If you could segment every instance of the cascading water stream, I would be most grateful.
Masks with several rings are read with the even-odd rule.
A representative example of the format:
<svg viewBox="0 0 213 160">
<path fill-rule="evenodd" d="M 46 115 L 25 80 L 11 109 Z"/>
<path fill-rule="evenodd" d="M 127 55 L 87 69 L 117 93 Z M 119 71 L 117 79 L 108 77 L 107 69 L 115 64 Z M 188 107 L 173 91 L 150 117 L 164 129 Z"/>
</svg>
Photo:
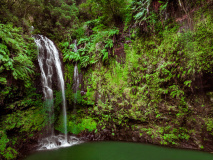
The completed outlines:
<svg viewBox="0 0 213 160">
<path fill-rule="evenodd" d="M 41 79 L 43 87 L 43 90 L 45 101 L 46 106 L 48 110 L 49 116 L 49 120 L 48 129 L 47 129 L 49 137 L 43 139 L 40 144 L 42 145 L 41 149 L 52 149 L 61 147 L 70 146 L 73 144 L 76 144 L 76 138 L 70 137 L 69 141 L 68 139 L 67 132 L 67 118 L 66 107 L 65 92 L 65 88 L 62 69 L 61 66 L 59 55 L 58 51 L 53 42 L 46 37 L 41 35 L 36 35 L 35 37 L 34 35 L 36 45 L 38 46 L 39 51 L 38 60 L 41 72 Z M 53 119 L 54 113 L 53 94 L 52 85 L 52 78 L 54 70 L 54 68 L 55 68 L 58 78 L 59 85 L 62 93 L 63 111 L 63 117 L 64 132 L 65 134 L 63 139 L 63 135 L 55 136 L 54 133 Z"/>
<path fill-rule="evenodd" d="M 73 84 L 74 90 L 74 96 L 75 94 L 74 98 L 74 102 L 76 105 L 77 101 L 77 93 L 79 85 L 79 75 L 78 71 L 77 62 L 74 67 L 74 86 Z"/>
<path fill-rule="evenodd" d="M 74 81 L 73 85 L 74 93 L 74 106 L 77 102 L 77 93 L 79 86 L 79 75 L 77 63 L 76 61 L 74 68 L 74 75 L 73 79 Z M 75 44 L 74 51 L 76 54 L 77 50 L 77 42 L 75 39 L 74 44 Z M 75 106 L 74 107 L 75 109 Z"/>
<path fill-rule="evenodd" d="M 54 111 L 53 108 L 53 99 L 52 82 L 53 68 L 53 64 L 54 58 L 50 51 L 50 50 L 49 46 L 47 49 L 46 46 L 48 45 L 46 40 L 44 40 L 42 36 L 39 36 L 39 39 L 35 39 L 35 41 L 39 49 L 39 51 L 38 60 L 41 72 L 41 80 L 43 88 L 44 97 L 45 101 L 45 106 L 49 115 L 49 119 L 48 123 L 47 134 L 51 136 L 54 136 L 54 131 L 52 126 L 53 122 Z M 46 51 L 45 49 L 46 48 Z"/>
</svg>

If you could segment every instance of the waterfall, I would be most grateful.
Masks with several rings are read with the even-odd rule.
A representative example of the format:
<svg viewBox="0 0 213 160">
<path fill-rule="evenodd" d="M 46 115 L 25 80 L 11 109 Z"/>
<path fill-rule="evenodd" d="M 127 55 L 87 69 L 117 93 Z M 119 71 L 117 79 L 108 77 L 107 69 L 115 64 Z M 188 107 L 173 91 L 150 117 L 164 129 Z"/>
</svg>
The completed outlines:
<svg viewBox="0 0 213 160">
<path fill-rule="evenodd" d="M 35 41 L 37 45 L 39 50 L 38 61 L 41 72 L 41 81 L 42 83 L 45 102 L 45 106 L 49 115 L 49 118 L 47 132 L 48 135 L 54 136 L 53 121 L 54 112 L 53 95 L 52 84 L 53 68 L 54 58 L 52 52 L 53 52 L 50 47 L 47 47 L 45 46 L 49 46 L 49 41 L 45 40 L 47 39 L 43 37 L 39 35 L 38 34 L 38 39 L 35 39 Z"/>
<path fill-rule="evenodd" d="M 79 75 L 77 63 L 75 63 L 74 70 L 74 78 L 73 76 L 74 80 L 74 92 L 76 93 L 78 89 L 79 85 Z"/>
<path fill-rule="evenodd" d="M 56 47 L 53 42 L 46 37 L 41 35 L 36 35 L 35 37 L 34 35 L 36 45 L 38 46 L 39 51 L 38 60 L 41 72 L 41 81 L 42 83 L 45 102 L 45 107 L 47 108 L 49 115 L 48 133 L 49 137 L 45 138 L 41 143 L 43 149 L 44 148 L 49 149 L 58 148 L 59 146 L 58 147 L 59 141 L 61 146 L 70 146 L 70 142 L 68 141 L 67 130 L 67 117 L 66 108 L 65 91 L 65 87 L 61 65 L 58 51 Z M 59 86 L 61 90 L 62 97 L 63 111 L 63 118 L 64 132 L 65 134 L 63 139 L 61 135 L 59 136 L 55 136 L 54 133 L 54 127 L 53 123 L 54 117 L 54 110 L 53 97 L 52 82 L 54 71 L 55 68 L 57 74 Z"/>
<path fill-rule="evenodd" d="M 73 85 L 74 96 L 75 94 L 74 99 L 74 106 L 76 104 L 77 100 L 77 93 L 79 86 L 79 75 L 77 63 L 76 61 L 74 68 L 74 72 L 73 81 L 74 82 Z M 77 42 L 75 39 L 74 44 L 75 44 L 74 51 L 76 54 L 77 50 Z"/>
<path fill-rule="evenodd" d="M 77 40 L 74 40 L 74 45 L 75 43 L 74 49 L 75 54 L 76 53 L 78 49 L 77 48 Z"/>
</svg>

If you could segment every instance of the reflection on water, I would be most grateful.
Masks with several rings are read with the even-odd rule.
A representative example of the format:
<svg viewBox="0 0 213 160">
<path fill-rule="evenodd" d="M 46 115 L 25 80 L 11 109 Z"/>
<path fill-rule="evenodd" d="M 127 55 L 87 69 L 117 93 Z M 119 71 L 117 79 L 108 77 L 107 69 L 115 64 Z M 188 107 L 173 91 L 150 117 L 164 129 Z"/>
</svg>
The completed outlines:
<svg viewBox="0 0 213 160">
<path fill-rule="evenodd" d="M 195 151 L 175 149 L 167 148 L 158 146 L 148 145 L 136 143 L 114 142 L 94 142 L 92 143 L 86 143 L 66 148 L 61 148 L 61 149 L 42 152 L 38 152 L 32 155 L 28 156 L 25 160 L 213 160 L 213 154 Z"/>
</svg>

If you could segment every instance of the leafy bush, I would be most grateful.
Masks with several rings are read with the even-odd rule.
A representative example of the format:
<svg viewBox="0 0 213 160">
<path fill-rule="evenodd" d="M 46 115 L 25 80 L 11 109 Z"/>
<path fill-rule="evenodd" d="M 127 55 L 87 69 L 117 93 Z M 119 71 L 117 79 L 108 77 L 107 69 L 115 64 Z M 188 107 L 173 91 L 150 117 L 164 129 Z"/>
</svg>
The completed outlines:
<svg viewBox="0 0 213 160">
<path fill-rule="evenodd" d="M 160 11 L 156 11 L 153 7 L 154 5 L 152 0 L 133 0 L 131 4 L 133 17 L 135 21 L 135 25 L 142 26 L 143 28 L 142 30 L 148 33 L 152 32 L 157 33 L 161 31 L 163 27 L 163 22 L 165 21 L 163 17 L 167 8 L 168 2 L 169 1 L 163 2 L 161 1 L 155 2 L 160 4 L 156 9 Z"/>
<path fill-rule="evenodd" d="M 68 117 L 68 124 L 67 128 L 68 132 L 75 134 L 79 134 L 81 132 L 86 130 L 87 131 L 91 132 L 95 130 L 96 130 L 97 124 L 95 120 L 94 122 L 94 119 L 90 117 L 87 117 L 86 115 L 79 113 L 81 112 L 79 109 L 78 114 L 69 114 Z M 62 114 L 59 118 L 59 121 L 56 123 L 58 123 L 56 127 L 55 128 L 61 132 L 63 133 L 64 131 L 63 121 L 63 117 Z"/>
<path fill-rule="evenodd" d="M 4 79 L 4 72 L 9 71 L 12 75 L 14 79 L 19 79 L 24 81 L 26 87 L 29 87 L 30 83 L 30 75 L 34 75 L 33 67 L 34 69 L 34 65 L 32 61 L 35 58 L 36 54 L 35 46 L 31 38 L 25 38 L 25 39 L 21 36 L 21 32 L 22 34 L 21 28 L 12 27 L 14 26 L 11 24 L 0 24 L 0 41 L 1 39 L 0 48 L 0 56 L 1 62 L 0 60 L 1 67 L 0 72 L 3 73 L 2 75 Z"/>
<path fill-rule="evenodd" d="M 81 67 L 86 68 L 86 67 L 95 63 L 99 60 L 102 59 L 103 62 L 107 62 L 109 54 L 108 49 L 112 49 L 114 45 L 112 40 L 113 36 L 119 33 L 119 30 L 116 28 L 109 29 L 104 26 L 105 25 L 100 25 L 93 28 L 94 34 L 89 37 L 84 37 L 79 39 L 78 44 L 79 45 L 84 46 L 76 51 L 78 52 L 74 52 L 74 46 L 72 43 L 70 46 L 68 42 L 64 42 L 60 44 L 60 48 L 62 48 L 62 51 L 64 55 L 64 61 L 80 62 Z"/>
<path fill-rule="evenodd" d="M 4 156 L 7 160 L 11 160 L 17 157 L 18 153 L 16 150 L 10 147 L 8 147 L 5 152 Z"/>
<path fill-rule="evenodd" d="M 1 129 L 0 134 L 0 153 L 3 154 L 4 154 L 5 148 L 6 150 L 6 145 L 9 141 L 9 139 L 8 139 L 6 134 L 4 130 L 3 132 Z"/>
<path fill-rule="evenodd" d="M 88 117 L 86 118 L 84 118 L 79 121 L 78 120 L 76 121 L 69 121 L 68 130 L 70 132 L 74 134 L 78 134 L 82 131 L 87 130 L 90 132 L 96 129 L 97 124 L 92 118 Z"/>
<path fill-rule="evenodd" d="M 21 134 L 21 132 L 28 133 L 26 134 L 32 133 L 39 130 L 39 131 L 44 127 L 45 123 L 45 117 L 44 110 L 40 107 L 37 106 L 37 108 L 33 107 L 30 109 L 23 111 L 18 111 L 15 113 L 6 115 L 4 118 L 4 125 L 3 129 L 6 130 L 13 130 L 11 129 L 18 128 Z"/>
<path fill-rule="evenodd" d="M 16 150 L 10 147 L 7 147 L 7 143 L 10 141 L 7 137 L 6 133 L 4 131 L 0 130 L 0 154 L 5 158 L 9 160 L 16 158 L 18 153 L 17 152 Z"/>
<path fill-rule="evenodd" d="M 97 18 L 100 16 L 103 16 L 105 20 L 104 24 L 106 24 L 110 25 L 109 22 L 113 22 L 115 23 L 120 21 L 124 18 L 126 10 L 126 6 L 128 3 L 128 1 L 126 0 L 112 0 L 108 1 L 104 0 L 87 0 L 86 2 L 81 4 L 80 7 L 80 11 L 84 13 L 89 15 L 90 17 Z"/>
</svg>

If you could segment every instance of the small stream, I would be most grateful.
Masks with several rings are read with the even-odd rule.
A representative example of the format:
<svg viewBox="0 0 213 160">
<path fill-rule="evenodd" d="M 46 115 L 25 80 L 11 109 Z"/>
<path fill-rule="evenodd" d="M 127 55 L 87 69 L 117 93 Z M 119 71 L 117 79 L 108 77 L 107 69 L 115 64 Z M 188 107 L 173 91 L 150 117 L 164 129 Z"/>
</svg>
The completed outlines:
<svg viewBox="0 0 213 160">
<path fill-rule="evenodd" d="M 93 142 L 89 143 L 85 143 L 66 148 L 62 148 L 55 150 L 44 151 L 35 153 L 27 157 L 25 160 L 213 160 L 213 154 L 203 152 L 187 150 L 167 148 L 153 145 L 141 144 L 137 143 L 117 142 Z"/>
</svg>

